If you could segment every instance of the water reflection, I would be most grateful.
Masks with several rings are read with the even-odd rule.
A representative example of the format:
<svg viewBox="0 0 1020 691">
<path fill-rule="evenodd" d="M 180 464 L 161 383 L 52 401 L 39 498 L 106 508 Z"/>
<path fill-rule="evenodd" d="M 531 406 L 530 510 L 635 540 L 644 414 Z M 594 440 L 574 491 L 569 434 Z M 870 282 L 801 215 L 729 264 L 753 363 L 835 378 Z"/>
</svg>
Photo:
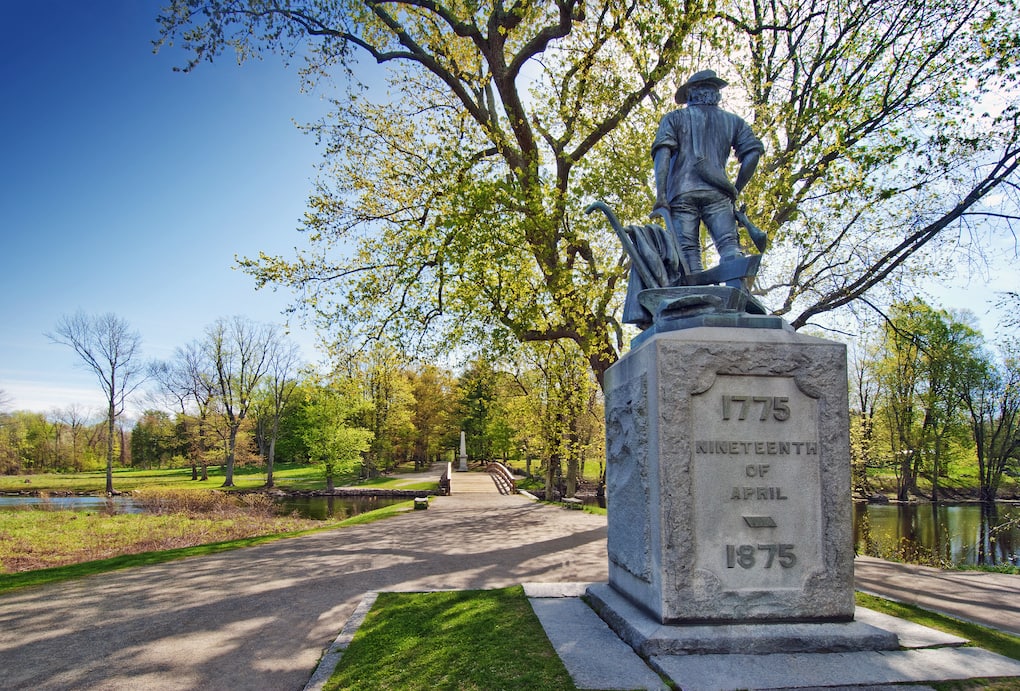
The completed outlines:
<svg viewBox="0 0 1020 691">
<path fill-rule="evenodd" d="M 1020 506 L 1008 504 L 978 504 L 956 505 L 934 504 L 898 504 L 880 505 L 854 504 L 854 539 L 857 553 L 935 566 L 946 566 L 959 564 L 980 565 L 1018 564 L 1020 557 Z"/>
<path fill-rule="evenodd" d="M 363 513 L 404 501 L 408 501 L 407 497 L 371 497 L 306 496 L 281 498 L 275 502 L 277 513 L 281 515 L 296 514 L 301 517 L 319 520 L 333 519 L 341 520 Z M 100 511 L 104 513 L 144 513 L 146 509 L 138 504 L 129 496 L 48 496 L 18 495 L 14 496 L 0 496 L 0 510 L 29 509 Z"/>
<path fill-rule="evenodd" d="M 0 510 L 21 508 L 32 509 L 65 510 L 87 511 L 94 510 L 112 514 L 121 513 L 140 513 L 145 510 L 136 504 L 129 496 L 114 496 L 110 497 L 102 496 L 77 495 L 63 496 L 19 496 L 0 496 Z"/>
<path fill-rule="evenodd" d="M 333 519 L 340 520 L 398 503 L 408 501 L 408 497 L 345 496 L 343 497 L 331 496 L 315 496 L 287 497 L 277 500 L 276 504 L 278 514 L 285 515 L 295 513 L 304 518 L 319 520 Z"/>
</svg>

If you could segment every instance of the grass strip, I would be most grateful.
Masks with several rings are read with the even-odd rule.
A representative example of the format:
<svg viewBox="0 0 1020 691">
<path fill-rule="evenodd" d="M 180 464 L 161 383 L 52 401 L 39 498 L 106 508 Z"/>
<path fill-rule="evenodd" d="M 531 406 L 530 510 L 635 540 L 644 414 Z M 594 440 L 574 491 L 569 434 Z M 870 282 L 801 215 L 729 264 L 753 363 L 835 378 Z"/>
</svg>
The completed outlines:
<svg viewBox="0 0 1020 691">
<path fill-rule="evenodd" d="M 328 691 L 351 688 L 366 689 L 575 689 L 571 679 L 549 642 L 521 587 L 498 590 L 425 593 L 381 593 L 324 688 Z M 909 605 L 857 592 L 858 605 L 964 637 L 976 646 L 1020 660 L 1020 638 L 1015 636 Z M 977 679 L 930 683 L 938 691 L 1012 690 L 1020 687 L 1020 678 Z"/>
<path fill-rule="evenodd" d="M 856 602 L 859 606 L 903 619 L 967 639 L 975 646 L 1020 661 L 1020 638 L 1005 632 L 960 620 L 905 603 L 897 602 L 857 591 Z"/>
<path fill-rule="evenodd" d="M 0 593 L 21 588 L 80 578 L 128 568 L 158 564 L 191 557 L 206 556 L 274 541 L 344 527 L 369 523 L 408 511 L 412 508 L 413 502 L 408 501 L 387 506 L 318 528 L 306 530 L 258 536 L 172 549 L 131 554 L 57 567 L 0 575 Z"/>
<path fill-rule="evenodd" d="M 576 688 L 563 664 L 550 643 L 522 588 L 516 587 L 495 590 L 416 593 L 381 593 L 324 688 L 328 690 L 349 689 L 438 689 L 477 690 L 522 689 L 551 691 Z"/>
</svg>

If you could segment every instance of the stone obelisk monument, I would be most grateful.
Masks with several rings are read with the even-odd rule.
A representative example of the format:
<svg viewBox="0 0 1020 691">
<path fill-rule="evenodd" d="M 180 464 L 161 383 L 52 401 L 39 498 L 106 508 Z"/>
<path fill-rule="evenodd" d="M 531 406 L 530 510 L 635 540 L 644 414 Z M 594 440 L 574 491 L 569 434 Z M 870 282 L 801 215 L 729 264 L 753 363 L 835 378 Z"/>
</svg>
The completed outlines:
<svg viewBox="0 0 1020 691">
<path fill-rule="evenodd" d="M 461 430 L 460 435 L 459 458 L 459 463 L 458 472 L 468 472 L 466 446 L 466 439 L 465 432 Z"/>
</svg>

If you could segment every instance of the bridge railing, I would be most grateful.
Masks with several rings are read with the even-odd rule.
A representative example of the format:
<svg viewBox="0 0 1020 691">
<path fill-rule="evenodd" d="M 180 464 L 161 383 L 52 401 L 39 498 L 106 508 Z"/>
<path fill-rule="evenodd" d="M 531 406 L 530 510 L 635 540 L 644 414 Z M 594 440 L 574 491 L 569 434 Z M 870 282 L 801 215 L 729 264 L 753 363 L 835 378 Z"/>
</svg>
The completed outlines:
<svg viewBox="0 0 1020 691">
<path fill-rule="evenodd" d="M 487 470 L 493 478 L 500 493 L 505 495 L 517 493 L 516 481 L 512 472 L 509 468 L 502 464 L 497 462 L 490 462 L 487 466 Z"/>
</svg>

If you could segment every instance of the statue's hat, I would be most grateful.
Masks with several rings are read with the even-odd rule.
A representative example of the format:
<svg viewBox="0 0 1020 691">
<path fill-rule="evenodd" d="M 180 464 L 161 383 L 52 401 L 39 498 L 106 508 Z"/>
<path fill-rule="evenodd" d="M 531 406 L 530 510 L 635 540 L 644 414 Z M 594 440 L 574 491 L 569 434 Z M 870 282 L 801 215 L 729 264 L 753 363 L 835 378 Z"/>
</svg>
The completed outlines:
<svg viewBox="0 0 1020 691">
<path fill-rule="evenodd" d="M 725 87 L 729 84 L 717 76 L 715 70 L 701 70 L 692 75 L 685 84 L 681 85 L 678 89 L 675 96 L 675 101 L 679 104 L 683 104 L 687 102 L 688 92 L 688 88 L 695 85 L 705 83 L 709 84 L 719 89 Z"/>
</svg>

